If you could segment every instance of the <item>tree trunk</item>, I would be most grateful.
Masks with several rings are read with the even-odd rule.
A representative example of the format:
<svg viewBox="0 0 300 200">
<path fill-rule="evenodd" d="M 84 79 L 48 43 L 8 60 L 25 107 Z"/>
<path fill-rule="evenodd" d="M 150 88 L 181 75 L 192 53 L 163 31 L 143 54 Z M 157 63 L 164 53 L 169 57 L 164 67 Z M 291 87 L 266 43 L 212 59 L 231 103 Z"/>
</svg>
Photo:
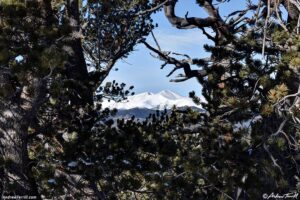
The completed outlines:
<svg viewBox="0 0 300 200">
<path fill-rule="evenodd" d="M 282 0 L 282 3 L 286 10 L 287 10 L 288 14 L 288 21 L 289 23 L 292 19 L 292 21 L 296 21 L 297 22 L 300 13 L 299 10 L 294 3 L 298 4 L 300 7 L 300 5 L 297 1 L 293 2 L 290 0 Z"/>
<path fill-rule="evenodd" d="M 34 88 L 34 97 L 29 97 L 23 96 L 19 97 L 21 100 L 16 101 L 10 97 L 4 100 L 0 99 L 0 195 L 34 195 L 39 199 L 38 187 L 32 174 L 30 160 L 28 156 L 28 128 L 35 117 L 41 106 L 44 102 L 46 95 L 47 80 L 39 79 L 36 77 L 31 77 L 34 81 L 30 83 Z M 71 104 L 83 107 L 88 104 L 93 105 L 93 91 L 89 86 L 88 73 L 80 37 L 80 17 L 78 0 L 67 0 L 67 17 L 69 25 L 72 30 L 69 35 L 71 39 L 66 41 L 63 45 L 72 52 L 68 56 L 68 62 L 65 67 L 66 76 L 71 80 L 77 84 L 70 88 L 75 91 L 76 95 L 70 97 Z M 51 26 L 52 22 L 51 5 L 48 0 L 44 0 L 40 9 L 45 20 L 45 26 Z M 49 42 L 45 37 L 46 43 L 50 46 L 54 42 L 50 37 Z M 95 192 L 92 191 L 90 196 L 94 196 Z M 16 102 L 22 102 L 31 102 L 25 104 Z M 79 89 L 77 85 L 82 85 Z"/>
<path fill-rule="evenodd" d="M 1 189 L 2 191 L 2 195 L 33 195 L 38 197 L 38 191 L 37 186 L 33 177 L 31 173 L 30 165 L 28 156 L 27 143 L 27 139 L 28 121 L 25 117 L 22 110 L 16 106 L 8 104 L 4 104 L 4 102 L 0 102 L 0 139 L 2 163 L 0 174 L 0 179 L 2 183 Z"/>
<path fill-rule="evenodd" d="M 26 87 L 24 87 L 18 101 L 14 101 L 13 97 L 0 101 L 0 138 L 1 156 L 3 163 L 1 170 L 2 187 L 3 195 L 13 194 L 20 195 L 33 195 L 39 197 L 38 188 L 32 173 L 31 170 L 32 165 L 28 155 L 28 129 L 31 122 L 35 117 L 41 105 L 45 102 L 46 96 L 46 91 L 47 79 L 42 79 L 34 78 L 31 83 L 35 93 L 31 97 L 27 95 Z M 7 80 L 6 84 L 10 84 Z"/>
<path fill-rule="evenodd" d="M 77 81 L 77 84 L 81 84 L 81 89 L 75 86 L 79 95 L 75 95 L 71 100 L 72 104 L 79 105 L 93 104 L 93 93 L 92 89 L 89 84 L 89 77 L 87 67 L 84 56 L 81 39 L 80 25 L 80 21 L 79 4 L 78 0 L 67 0 L 67 15 L 69 26 L 71 29 L 71 34 L 70 32 L 71 40 L 66 43 L 66 47 L 71 50 L 70 51 L 67 65 L 66 66 L 66 73 L 68 78 Z"/>
</svg>

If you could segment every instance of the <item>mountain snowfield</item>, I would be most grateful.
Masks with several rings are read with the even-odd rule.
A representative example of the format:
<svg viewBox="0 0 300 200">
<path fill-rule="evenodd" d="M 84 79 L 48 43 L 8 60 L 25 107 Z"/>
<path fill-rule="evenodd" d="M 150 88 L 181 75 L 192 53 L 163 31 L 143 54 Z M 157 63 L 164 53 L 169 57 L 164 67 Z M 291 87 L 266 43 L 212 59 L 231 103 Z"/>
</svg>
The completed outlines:
<svg viewBox="0 0 300 200">
<path fill-rule="evenodd" d="M 174 105 L 179 108 L 184 107 L 192 107 L 201 109 L 201 106 L 194 103 L 192 99 L 188 97 L 184 97 L 177 94 L 171 91 L 167 90 L 164 90 L 156 94 L 148 92 L 142 93 L 136 95 L 130 96 L 127 99 L 120 102 L 111 101 L 105 100 L 102 103 L 102 107 L 107 108 L 113 109 L 115 108 L 119 110 L 127 110 L 139 108 L 155 110 L 158 110 L 171 109 Z"/>
</svg>

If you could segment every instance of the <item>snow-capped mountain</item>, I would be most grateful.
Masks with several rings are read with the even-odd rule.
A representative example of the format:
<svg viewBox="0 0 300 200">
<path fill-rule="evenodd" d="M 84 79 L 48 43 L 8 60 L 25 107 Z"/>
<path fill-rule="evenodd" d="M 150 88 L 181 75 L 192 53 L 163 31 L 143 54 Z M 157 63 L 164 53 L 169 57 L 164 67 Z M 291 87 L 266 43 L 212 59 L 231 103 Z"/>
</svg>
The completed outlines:
<svg viewBox="0 0 300 200">
<path fill-rule="evenodd" d="M 142 93 L 136 95 L 130 96 L 127 99 L 120 102 L 110 101 L 107 100 L 102 103 L 103 108 L 117 109 L 118 110 L 116 118 L 124 118 L 126 119 L 135 116 L 135 119 L 140 119 L 142 120 L 146 118 L 151 114 L 155 114 L 157 110 L 162 110 L 160 111 L 167 109 L 169 113 L 174 105 L 178 108 L 183 109 L 190 107 L 197 110 L 202 111 L 201 106 L 194 103 L 191 98 L 181 96 L 171 91 L 165 90 L 158 93 L 152 93 L 148 92 Z"/>
<path fill-rule="evenodd" d="M 119 110 L 127 110 L 140 108 L 152 110 L 158 110 L 171 109 L 174 105 L 178 108 L 185 107 L 192 107 L 196 108 L 201 109 L 201 106 L 194 103 L 191 98 L 181 96 L 171 91 L 165 90 L 162 91 L 156 94 L 148 92 L 142 93 L 136 95 L 130 96 L 127 99 L 120 102 L 110 101 L 107 100 L 102 103 L 103 108 L 108 108 L 113 109 L 115 108 Z"/>
</svg>

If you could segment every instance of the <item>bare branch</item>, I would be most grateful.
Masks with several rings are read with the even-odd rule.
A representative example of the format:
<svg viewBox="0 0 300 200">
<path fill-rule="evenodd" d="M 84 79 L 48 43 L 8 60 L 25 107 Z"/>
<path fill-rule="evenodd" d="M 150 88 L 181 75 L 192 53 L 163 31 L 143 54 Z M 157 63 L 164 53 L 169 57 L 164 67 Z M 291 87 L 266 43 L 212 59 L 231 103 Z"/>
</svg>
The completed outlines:
<svg viewBox="0 0 300 200">
<path fill-rule="evenodd" d="M 206 18 L 187 17 L 183 18 L 176 16 L 175 11 L 176 0 L 170 0 L 164 5 L 164 9 L 165 15 L 171 24 L 176 27 L 180 29 L 189 29 L 203 27 L 210 27 L 215 23 L 217 19 L 214 17 L 210 16 Z"/>
<path fill-rule="evenodd" d="M 266 145 L 264 142 L 263 147 L 271 159 L 275 167 L 277 167 L 282 175 L 283 175 L 283 173 L 282 169 L 278 164 L 276 160 L 269 150 L 267 145 Z"/>
<path fill-rule="evenodd" d="M 151 33 L 150 31 L 152 38 L 153 36 L 153 39 L 157 46 L 160 51 L 161 51 L 161 48 L 152 30 L 151 29 Z"/>
<path fill-rule="evenodd" d="M 165 1 L 159 4 L 154 7 L 144 11 L 139 12 L 136 14 L 135 15 L 135 16 L 139 16 L 147 14 L 155 11 L 158 10 L 168 2 L 170 0 L 165 0 Z"/>
<path fill-rule="evenodd" d="M 167 75 L 168 77 L 172 75 L 176 70 L 183 68 L 185 73 L 185 75 L 183 79 L 177 79 L 175 80 L 173 79 L 170 81 L 175 82 L 181 82 L 189 79 L 194 77 L 201 78 L 207 76 L 207 71 L 203 69 L 204 70 L 192 70 L 189 63 L 193 64 L 193 60 L 189 58 L 189 57 L 188 55 L 182 55 L 190 59 L 187 59 L 179 60 L 175 58 L 170 56 L 164 52 L 160 50 L 156 49 L 144 41 L 141 42 L 149 49 L 154 52 L 158 54 L 159 58 L 165 62 L 164 66 L 167 64 L 171 64 L 175 65 L 174 69 Z M 181 54 L 173 53 L 176 55 L 181 55 L 183 54 Z"/>
<path fill-rule="evenodd" d="M 263 33 L 263 38 L 262 51 L 262 55 L 264 59 L 265 55 L 264 57 L 265 52 L 266 40 L 267 32 L 267 28 L 271 12 L 271 2 L 272 1 L 268 0 L 267 5 L 267 16 L 265 20 L 264 28 Z"/>
<path fill-rule="evenodd" d="M 287 32 L 288 32 L 288 30 L 286 26 L 285 26 L 279 13 L 278 6 L 279 8 L 279 0 L 276 0 L 275 3 L 275 10 L 277 18 L 281 27 Z"/>
</svg>

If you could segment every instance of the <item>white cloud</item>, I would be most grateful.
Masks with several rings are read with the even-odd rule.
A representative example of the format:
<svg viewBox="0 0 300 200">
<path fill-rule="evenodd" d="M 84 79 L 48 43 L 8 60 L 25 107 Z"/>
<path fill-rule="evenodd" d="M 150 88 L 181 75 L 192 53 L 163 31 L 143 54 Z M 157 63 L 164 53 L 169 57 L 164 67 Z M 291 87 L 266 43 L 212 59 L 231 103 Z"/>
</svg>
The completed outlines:
<svg viewBox="0 0 300 200">
<path fill-rule="evenodd" d="M 205 36 L 204 36 L 200 30 L 196 29 L 167 31 L 163 29 L 154 30 L 154 32 L 155 36 L 163 51 L 170 51 L 180 53 L 195 54 L 195 51 L 198 52 L 196 55 L 200 55 L 199 51 L 203 52 L 203 44 L 207 43 L 209 42 Z M 151 36 L 149 36 L 149 41 L 153 46 L 154 42 Z"/>
</svg>

